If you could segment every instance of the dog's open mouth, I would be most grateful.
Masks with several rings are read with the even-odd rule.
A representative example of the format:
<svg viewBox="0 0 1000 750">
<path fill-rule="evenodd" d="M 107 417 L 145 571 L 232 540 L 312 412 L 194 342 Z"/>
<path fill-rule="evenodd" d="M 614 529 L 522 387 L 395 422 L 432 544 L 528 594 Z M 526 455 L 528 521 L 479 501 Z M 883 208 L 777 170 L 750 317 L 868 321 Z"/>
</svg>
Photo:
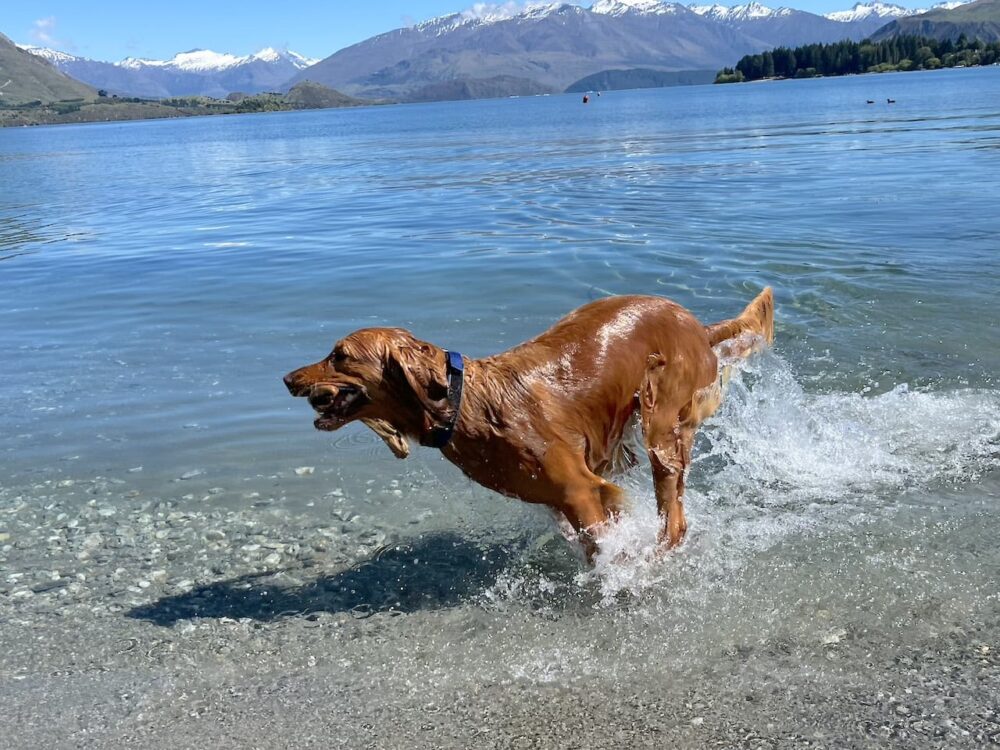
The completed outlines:
<svg viewBox="0 0 1000 750">
<path fill-rule="evenodd" d="M 309 397 L 310 404 L 319 415 L 314 422 L 315 429 L 327 431 L 337 430 L 351 420 L 368 399 L 362 389 L 354 386 L 341 386 L 335 390 L 329 389 L 323 389 Z"/>
</svg>

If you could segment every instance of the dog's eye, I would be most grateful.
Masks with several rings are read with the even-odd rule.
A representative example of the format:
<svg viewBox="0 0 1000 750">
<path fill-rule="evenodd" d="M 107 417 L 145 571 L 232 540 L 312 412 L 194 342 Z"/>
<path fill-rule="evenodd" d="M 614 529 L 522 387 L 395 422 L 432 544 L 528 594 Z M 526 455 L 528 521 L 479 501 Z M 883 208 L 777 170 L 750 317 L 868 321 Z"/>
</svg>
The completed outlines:
<svg viewBox="0 0 1000 750">
<path fill-rule="evenodd" d="M 341 350 L 334 350 L 332 354 L 332 360 L 336 363 L 340 362 L 344 362 L 347 358 L 346 354 Z"/>
</svg>

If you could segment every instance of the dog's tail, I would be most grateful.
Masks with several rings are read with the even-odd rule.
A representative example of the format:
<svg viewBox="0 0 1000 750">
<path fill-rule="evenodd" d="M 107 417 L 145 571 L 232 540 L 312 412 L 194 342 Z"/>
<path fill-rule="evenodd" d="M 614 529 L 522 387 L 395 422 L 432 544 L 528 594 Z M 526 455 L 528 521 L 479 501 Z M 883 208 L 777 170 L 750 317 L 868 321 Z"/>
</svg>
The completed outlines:
<svg viewBox="0 0 1000 750">
<path fill-rule="evenodd" d="M 745 358 L 758 349 L 763 343 L 772 344 L 774 335 L 774 305 L 772 288 L 767 287 L 750 303 L 738 317 L 705 326 L 711 345 L 723 359 Z"/>
</svg>

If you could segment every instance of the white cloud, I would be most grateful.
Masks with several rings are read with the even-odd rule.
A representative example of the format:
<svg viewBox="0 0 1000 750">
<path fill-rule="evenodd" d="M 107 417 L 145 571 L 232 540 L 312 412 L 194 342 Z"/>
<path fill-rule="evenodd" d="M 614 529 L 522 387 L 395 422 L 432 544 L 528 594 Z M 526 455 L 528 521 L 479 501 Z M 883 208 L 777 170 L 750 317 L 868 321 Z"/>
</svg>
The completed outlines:
<svg viewBox="0 0 1000 750">
<path fill-rule="evenodd" d="M 30 33 L 34 40 L 46 46 L 55 46 L 59 44 L 58 40 L 54 36 L 56 21 L 54 15 L 34 21 L 32 29 Z"/>
<path fill-rule="evenodd" d="M 60 33 L 57 38 L 56 26 L 58 21 L 54 15 L 34 20 L 29 34 L 33 41 L 41 46 L 66 52 L 77 52 L 77 46 L 71 39 L 65 38 Z"/>
</svg>

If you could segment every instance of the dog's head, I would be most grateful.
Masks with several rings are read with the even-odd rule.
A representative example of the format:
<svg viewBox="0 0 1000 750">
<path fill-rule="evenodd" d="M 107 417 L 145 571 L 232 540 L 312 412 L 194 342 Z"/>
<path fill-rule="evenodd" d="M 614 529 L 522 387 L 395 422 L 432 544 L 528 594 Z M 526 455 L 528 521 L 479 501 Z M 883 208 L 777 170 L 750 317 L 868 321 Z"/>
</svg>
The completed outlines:
<svg viewBox="0 0 1000 750">
<path fill-rule="evenodd" d="M 446 419 L 448 406 L 446 356 L 444 350 L 415 338 L 407 330 L 395 328 L 369 328 L 356 331 L 337 342 L 326 358 L 293 371 L 283 378 L 292 396 L 307 398 L 318 415 L 313 424 L 318 430 L 333 431 L 359 419 L 383 439 L 397 457 L 404 458 L 409 454 L 408 436 L 420 438 Z"/>
</svg>

